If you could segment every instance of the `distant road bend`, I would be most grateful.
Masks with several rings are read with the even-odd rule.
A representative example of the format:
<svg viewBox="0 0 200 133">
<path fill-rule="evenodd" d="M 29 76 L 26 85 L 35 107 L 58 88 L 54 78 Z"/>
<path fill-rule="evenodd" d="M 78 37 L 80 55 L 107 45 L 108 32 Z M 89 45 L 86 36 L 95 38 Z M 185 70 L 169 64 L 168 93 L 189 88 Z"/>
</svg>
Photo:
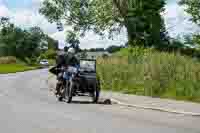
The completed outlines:
<svg viewBox="0 0 200 133">
<path fill-rule="evenodd" d="M 4 75 L 0 75 L 0 132 L 3 133 L 162 133 L 200 133 L 200 118 L 196 117 L 184 116 L 182 115 L 142 109 L 128 108 L 117 105 L 88 104 L 85 102 L 76 102 L 69 104 L 62 102 L 58 102 L 54 96 L 50 93 L 46 82 L 48 75 L 48 70 L 44 69 L 42 70 L 38 70 L 15 74 Z M 74 100 L 86 101 L 89 99 L 84 98 Z"/>
</svg>

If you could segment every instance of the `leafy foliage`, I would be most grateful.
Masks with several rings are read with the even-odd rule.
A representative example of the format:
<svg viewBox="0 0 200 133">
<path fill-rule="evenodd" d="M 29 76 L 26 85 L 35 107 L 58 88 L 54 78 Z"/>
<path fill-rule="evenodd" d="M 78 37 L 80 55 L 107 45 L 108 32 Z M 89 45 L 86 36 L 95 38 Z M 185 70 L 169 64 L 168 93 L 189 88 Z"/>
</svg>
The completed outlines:
<svg viewBox="0 0 200 133">
<path fill-rule="evenodd" d="M 200 47 L 200 34 L 197 34 L 193 35 L 192 41 L 194 42 L 192 43 L 198 44 Z"/>
<path fill-rule="evenodd" d="M 111 39 L 114 33 L 119 33 L 124 26 L 127 30 L 128 34 L 129 44 L 150 46 L 153 45 L 159 45 L 161 42 L 160 32 L 164 25 L 160 13 L 164 10 L 165 0 L 91 0 L 48 0 L 44 0 L 41 8 L 40 13 L 44 15 L 50 22 L 57 22 L 64 19 L 66 24 L 72 26 L 74 31 L 79 31 L 83 36 L 87 30 L 92 30 L 99 35 L 103 35 L 108 32 Z"/>
<path fill-rule="evenodd" d="M 113 45 L 109 46 L 106 50 L 107 51 L 110 53 L 114 53 L 115 52 L 120 51 L 121 48 L 123 48 L 123 46 L 120 46 Z"/>
<path fill-rule="evenodd" d="M 72 47 L 77 51 L 75 52 L 80 52 L 80 47 L 79 46 L 80 42 L 78 36 L 75 32 L 71 31 L 68 31 L 67 34 L 66 42 L 71 45 L 68 47 Z"/>
<path fill-rule="evenodd" d="M 106 50 L 103 48 L 89 48 L 91 49 L 87 49 L 86 51 L 93 52 L 101 52 Z"/>
<path fill-rule="evenodd" d="M 46 52 L 42 54 L 43 58 L 51 59 L 55 59 L 57 54 L 55 50 L 51 49 L 50 49 L 46 51 L 44 51 Z"/>
<path fill-rule="evenodd" d="M 84 50 L 80 53 L 80 58 L 84 58 L 82 59 L 87 58 L 87 52 L 88 51 Z"/>
<path fill-rule="evenodd" d="M 53 45 L 56 45 L 56 41 L 55 41 L 43 33 L 43 31 L 38 27 L 33 27 L 27 30 L 22 29 L 9 22 L 9 18 L 1 18 L 0 21 L 0 48 L 1 56 L 14 56 L 22 60 L 31 63 L 29 62 L 35 61 L 38 56 L 43 52 L 48 49 L 48 46 L 55 48 L 58 47 Z"/>
<path fill-rule="evenodd" d="M 190 20 L 199 26 L 200 26 L 200 1 L 198 0 L 180 0 L 179 4 L 185 7 L 185 11 L 189 14 L 191 15 L 191 16 Z M 190 43 L 194 44 L 192 45 L 200 44 L 200 35 L 197 33 L 195 33 L 190 39 Z"/>
<path fill-rule="evenodd" d="M 191 21 L 192 21 L 197 24 L 200 25 L 200 1 L 198 0 L 180 0 L 179 4 L 182 5 L 186 7 L 185 10 L 186 12 L 190 14 L 192 18 L 191 17 Z"/>
</svg>

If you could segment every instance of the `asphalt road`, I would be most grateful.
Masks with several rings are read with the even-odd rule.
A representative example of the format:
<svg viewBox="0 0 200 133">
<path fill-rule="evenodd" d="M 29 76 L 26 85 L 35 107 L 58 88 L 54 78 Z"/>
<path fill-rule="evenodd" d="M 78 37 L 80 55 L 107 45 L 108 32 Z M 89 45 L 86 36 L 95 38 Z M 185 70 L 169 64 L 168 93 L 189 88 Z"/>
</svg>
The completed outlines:
<svg viewBox="0 0 200 133">
<path fill-rule="evenodd" d="M 174 114 L 156 111 L 122 107 L 123 106 L 115 105 L 91 104 L 87 103 L 88 99 L 77 98 L 71 105 L 63 102 L 58 102 L 55 98 L 49 91 L 46 81 L 48 74 L 48 70 L 37 70 L 28 72 L 15 74 L 4 75 L 0 75 L 0 132 L 3 133 L 162 133 L 200 133 L 200 117 L 193 117 Z"/>
</svg>

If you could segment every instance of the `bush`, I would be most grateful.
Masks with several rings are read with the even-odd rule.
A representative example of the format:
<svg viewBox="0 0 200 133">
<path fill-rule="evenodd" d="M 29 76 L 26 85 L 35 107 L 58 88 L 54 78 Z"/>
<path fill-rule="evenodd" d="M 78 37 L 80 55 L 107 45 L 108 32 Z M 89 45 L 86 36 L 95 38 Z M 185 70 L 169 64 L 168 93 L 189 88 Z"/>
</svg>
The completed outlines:
<svg viewBox="0 0 200 133">
<path fill-rule="evenodd" d="M 26 57 L 25 58 L 25 62 L 26 64 L 31 66 L 32 65 L 37 65 L 37 58 L 35 57 L 30 58 Z"/>
<path fill-rule="evenodd" d="M 54 59 L 50 59 L 48 60 L 49 64 L 50 65 L 55 65 L 56 63 Z"/>
<path fill-rule="evenodd" d="M 17 61 L 16 57 L 10 56 L 6 56 L 8 57 L 0 57 L 0 64 L 15 64 Z"/>
<path fill-rule="evenodd" d="M 57 54 L 55 50 L 51 49 L 47 50 L 44 54 L 41 55 L 44 57 L 48 59 L 55 59 Z"/>
<path fill-rule="evenodd" d="M 102 87 L 108 90 L 121 91 L 127 93 L 150 96 L 155 97 L 163 97 L 188 100 L 200 101 L 200 83 L 197 81 L 200 81 L 200 63 L 189 57 L 181 55 L 177 53 L 171 53 L 159 52 L 153 49 L 137 48 L 132 48 L 132 54 L 130 55 L 127 49 L 123 49 L 120 57 L 120 51 L 117 56 L 105 58 L 101 58 L 97 60 L 97 67 L 98 73 L 101 79 Z M 129 56 L 121 56 L 124 54 Z"/>
</svg>

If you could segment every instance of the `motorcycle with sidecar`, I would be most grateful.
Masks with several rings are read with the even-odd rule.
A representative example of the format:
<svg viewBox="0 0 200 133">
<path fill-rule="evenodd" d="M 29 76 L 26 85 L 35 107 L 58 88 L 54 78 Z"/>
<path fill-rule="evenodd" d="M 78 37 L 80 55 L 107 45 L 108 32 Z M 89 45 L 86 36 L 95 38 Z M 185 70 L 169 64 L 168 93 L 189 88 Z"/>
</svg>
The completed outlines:
<svg viewBox="0 0 200 133">
<path fill-rule="evenodd" d="M 72 102 L 72 98 L 76 96 L 88 96 L 92 97 L 92 102 L 97 103 L 99 98 L 100 92 L 100 80 L 97 74 L 96 67 L 96 60 L 90 59 L 81 59 L 80 61 L 80 65 L 78 66 L 71 66 L 63 67 L 60 69 L 62 78 L 60 88 L 60 95 L 58 96 L 58 100 L 61 101 L 65 100 L 66 101 L 69 103 Z"/>
</svg>

